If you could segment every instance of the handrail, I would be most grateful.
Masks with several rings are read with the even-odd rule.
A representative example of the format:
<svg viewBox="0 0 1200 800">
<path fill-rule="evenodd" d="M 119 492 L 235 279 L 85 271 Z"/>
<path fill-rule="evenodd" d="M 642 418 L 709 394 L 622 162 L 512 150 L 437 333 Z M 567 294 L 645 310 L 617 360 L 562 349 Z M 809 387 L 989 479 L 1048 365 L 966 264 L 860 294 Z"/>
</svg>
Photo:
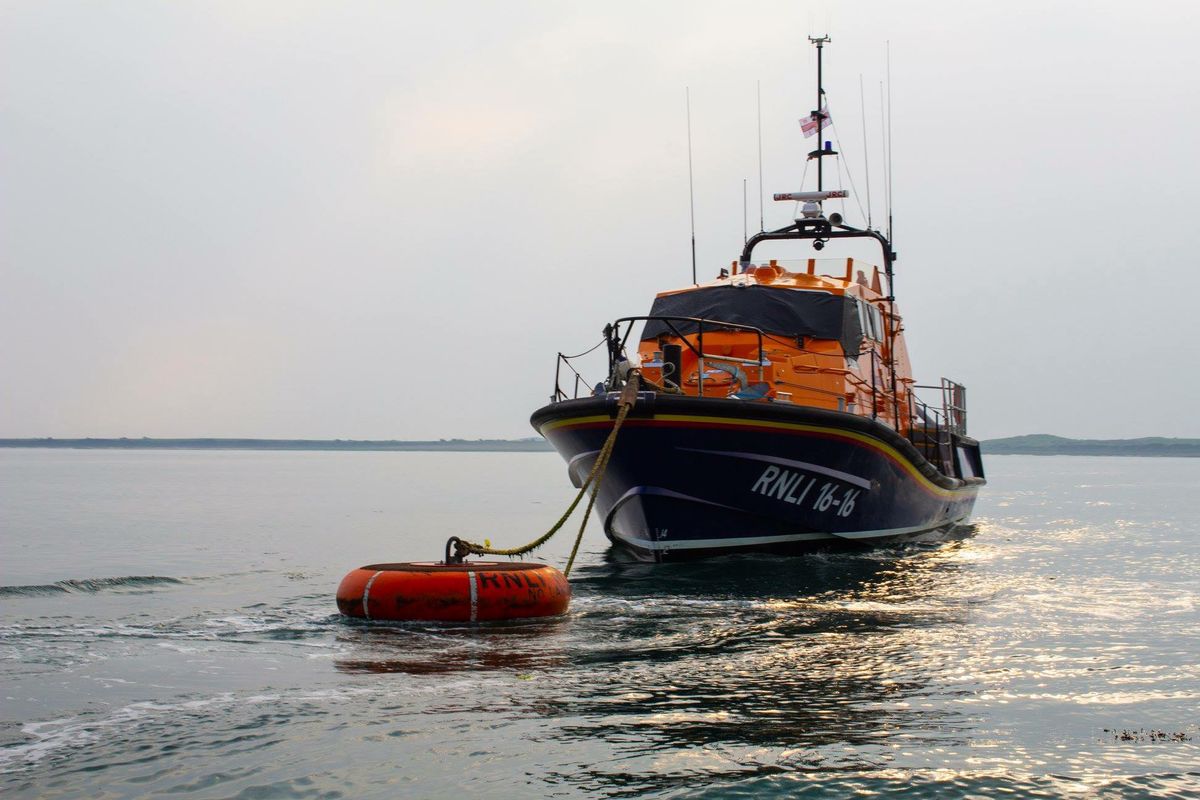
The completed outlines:
<svg viewBox="0 0 1200 800">
<path fill-rule="evenodd" d="M 797 389 L 803 392 L 810 392 L 818 394 L 822 394 L 844 399 L 845 397 L 844 393 L 834 390 L 793 382 L 785 378 L 781 378 L 776 382 Z"/>
<path fill-rule="evenodd" d="M 575 374 L 574 397 L 578 399 L 580 383 L 587 384 L 587 380 L 572 366 L 571 361 L 589 355 L 605 343 L 606 339 L 602 338 L 599 342 L 587 350 L 571 356 L 567 356 L 560 351 L 557 355 L 556 362 L 554 391 L 550 398 L 551 403 L 558 402 L 569 398 L 560 386 L 561 365 L 565 364 Z"/>
<path fill-rule="evenodd" d="M 719 320 L 684 316 L 658 315 L 643 315 L 618 318 L 610 326 L 606 326 L 606 335 L 610 336 L 609 361 L 610 382 L 614 376 L 617 365 L 616 358 L 625 352 L 626 345 L 635 322 L 659 321 L 665 323 L 669 329 L 697 358 L 697 392 L 700 397 L 704 396 L 704 362 L 707 357 L 715 360 L 721 357 L 713 355 L 706 355 L 703 350 L 703 339 L 705 323 L 716 328 L 740 330 L 755 333 L 757 337 L 759 380 L 763 379 L 766 365 L 763 344 L 763 331 L 757 327 Z M 678 322 L 689 322 L 697 325 L 695 347 L 687 337 L 693 334 L 685 334 L 674 324 Z M 624 336 L 618 336 L 621 323 L 628 323 Z"/>
<path fill-rule="evenodd" d="M 872 420 L 876 419 L 878 414 L 877 384 L 876 375 L 876 351 L 873 347 L 871 350 L 871 378 Z"/>
<path fill-rule="evenodd" d="M 911 384 L 908 394 L 909 418 L 909 438 L 926 456 L 930 461 L 941 465 L 942 471 L 948 474 L 954 469 L 953 445 L 955 436 L 965 436 L 967 432 L 966 423 L 966 389 L 963 385 L 943 377 L 938 385 Z M 937 390 L 940 394 L 941 408 L 937 408 L 916 397 L 915 389 Z M 918 431 L 922 435 L 918 442 Z"/>
<path fill-rule="evenodd" d="M 560 383 L 561 367 L 565 364 L 575 376 L 573 391 L 573 397 L 578 398 L 580 385 L 582 383 L 586 384 L 587 382 L 571 363 L 571 358 L 578 358 L 579 356 L 571 357 L 559 352 L 556 359 L 555 378 L 554 391 L 550 397 L 551 402 L 558 402 L 562 400 L 570 399 L 565 391 L 562 390 Z"/>
<path fill-rule="evenodd" d="M 756 366 L 765 366 L 761 360 L 747 359 L 730 356 L 708 354 L 706 358 L 712 361 L 718 361 L 742 364 Z M 813 369 L 826 369 L 814 367 Z"/>
<path fill-rule="evenodd" d="M 635 322 L 662 321 L 675 337 L 695 355 L 697 360 L 697 395 L 704 397 L 705 360 L 735 363 L 759 367 L 759 381 L 765 377 L 765 368 L 771 364 L 764 351 L 764 331 L 754 326 L 705 318 L 663 315 L 644 315 L 619 318 L 604 328 L 605 337 L 600 344 L 608 343 L 609 373 L 607 388 L 612 389 L 616 382 L 618 364 L 627 360 L 626 349 Z M 946 473 L 953 469 L 952 437 L 967 435 L 966 386 L 943 377 L 938 384 L 918 384 L 907 381 L 907 438 Z M 703 340 L 706 328 L 752 332 L 757 336 L 758 360 L 704 353 Z M 551 402 L 569 399 L 560 386 L 562 364 L 575 374 L 574 396 L 578 397 L 581 383 L 591 386 L 571 363 L 571 359 L 586 355 L 590 350 L 577 356 L 558 355 L 555 373 L 555 389 Z M 880 390 L 877 374 L 879 354 L 875 348 L 869 348 L 870 366 L 871 418 L 878 419 Z M 937 390 L 941 396 L 940 409 L 918 398 L 914 390 Z M 841 393 L 782 380 L 787 386 L 840 397 Z M 685 334 L 676 323 L 694 323 L 696 332 Z M 898 413 L 900 397 L 893 391 L 892 401 Z M 904 427 L 897 412 L 895 423 L 902 436 Z M 813 365 L 812 372 L 835 371 Z M 620 325 L 628 323 L 623 333 Z"/>
</svg>

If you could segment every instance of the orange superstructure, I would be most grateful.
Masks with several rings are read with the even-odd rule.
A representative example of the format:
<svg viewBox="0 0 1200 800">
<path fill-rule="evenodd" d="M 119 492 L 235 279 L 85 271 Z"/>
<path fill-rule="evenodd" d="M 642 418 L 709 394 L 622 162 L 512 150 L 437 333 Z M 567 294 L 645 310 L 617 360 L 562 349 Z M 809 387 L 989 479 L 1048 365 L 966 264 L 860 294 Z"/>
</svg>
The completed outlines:
<svg viewBox="0 0 1200 800">
<path fill-rule="evenodd" d="M 904 341 L 902 320 L 895 305 L 883 292 L 881 270 L 847 257 L 843 259 L 810 259 L 785 265 L 776 260 L 752 265 L 740 272 L 736 261 L 728 274 L 701 286 L 661 293 L 659 298 L 715 287 L 761 287 L 780 292 L 813 292 L 855 299 L 861 332 L 857 350 L 850 349 L 839 339 L 808 336 L 788 337 L 763 331 L 761 360 L 759 354 L 760 334 L 752 331 L 714 329 L 682 335 L 667 333 L 639 343 L 642 376 L 667 390 L 694 396 L 728 397 L 757 384 L 761 399 L 853 413 L 877 419 L 907 434 L 911 421 L 909 396 L 914 382 Z M 679 380 L 672 380 L 671 365 L 663 361 L 664 346 L 680 345 L 681 357 Z M 891 371 L 894 357 L 895 371 L 894 391 Z"/>
</svg>

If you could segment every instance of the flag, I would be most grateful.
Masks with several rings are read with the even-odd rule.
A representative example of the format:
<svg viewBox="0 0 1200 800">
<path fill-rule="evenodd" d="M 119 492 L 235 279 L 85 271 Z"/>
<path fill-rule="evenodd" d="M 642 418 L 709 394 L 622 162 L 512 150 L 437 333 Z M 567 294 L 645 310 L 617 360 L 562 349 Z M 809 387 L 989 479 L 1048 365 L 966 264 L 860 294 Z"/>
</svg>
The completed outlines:
<svg viewBox="0 0 1200 800">
<path fill-rule="evenodd" d="M 821 111 L 815 111 L 808 117 L 800 120 L 801 128 L 803 133 L 806 138 L 813 136 L 831 124 L 831 118 L 827 108 L 827 104 L 823 104 Z"/>
</svg>

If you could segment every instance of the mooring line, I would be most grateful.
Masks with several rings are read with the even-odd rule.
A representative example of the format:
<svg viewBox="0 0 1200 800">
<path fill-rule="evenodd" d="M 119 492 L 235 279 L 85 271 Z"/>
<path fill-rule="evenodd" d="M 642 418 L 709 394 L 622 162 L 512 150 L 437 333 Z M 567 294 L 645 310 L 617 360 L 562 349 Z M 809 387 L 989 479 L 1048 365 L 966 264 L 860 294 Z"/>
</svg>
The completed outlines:
<svg viewBox="0 0 1200 800">
<path fill-rule="evenodd" d="M 500 549 L 454 537 L 447 543 L 454 546 L 453 558 L 460 562 L 465 555 L 489 555 L 512 556 L 523 555 L 543 545 L 560 530 L 590 488 L 592 494 L 563 575 L 569 575 L 582 540 L 601 483 L 622 424 L 637 400 L 639 381 L 638 372 L 632 372 L 618 400 L 618 411 L 613 428 L 606 440 L 587 478 L 574 499 L 560 518 L 546 533 L 526 545 L 514 548 Z"/>
</svg>

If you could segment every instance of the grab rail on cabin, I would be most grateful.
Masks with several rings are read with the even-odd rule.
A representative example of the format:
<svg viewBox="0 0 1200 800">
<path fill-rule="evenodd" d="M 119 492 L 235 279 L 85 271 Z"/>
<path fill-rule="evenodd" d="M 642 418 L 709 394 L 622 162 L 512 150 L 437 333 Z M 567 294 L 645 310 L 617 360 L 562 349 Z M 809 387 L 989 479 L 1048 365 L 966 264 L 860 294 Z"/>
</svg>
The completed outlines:
<svg viewBox="0 0 1200 800">
<path fill-rule="evenodd" d="M 763 331 L 757 327 L 719 320 L 682 316 L 646 315 L 619 318 L 605 328 L 605 337 L 609 344 L 609 372 L 608 387 L 611 391 L 616 387 L 619 377 L 617 371 L 620 363 L 627 360 L 625 348 L 635 322 L 660 321 L 697 357 L 697 392 L 700 397 L 704 396 L 705 359 L 716 361 L 743 363 L 756 366 L 759 372 L 759 381 L 763 380 L 765 368 L 768 364 L 763 346 Z M 726 356 L 704 353 L 703 346 L 704 329 L 707 323 L 711 329 L 737 330 L 755 333 L 757 337 L 758 360 L 733 358 Z M 679 322 L 694 323 L 697 329 L 695 347 L 675 323 Z M 628 323 L 624 335 L 620 335 L 620 328 L 623 323 Z"/>
</svg>

